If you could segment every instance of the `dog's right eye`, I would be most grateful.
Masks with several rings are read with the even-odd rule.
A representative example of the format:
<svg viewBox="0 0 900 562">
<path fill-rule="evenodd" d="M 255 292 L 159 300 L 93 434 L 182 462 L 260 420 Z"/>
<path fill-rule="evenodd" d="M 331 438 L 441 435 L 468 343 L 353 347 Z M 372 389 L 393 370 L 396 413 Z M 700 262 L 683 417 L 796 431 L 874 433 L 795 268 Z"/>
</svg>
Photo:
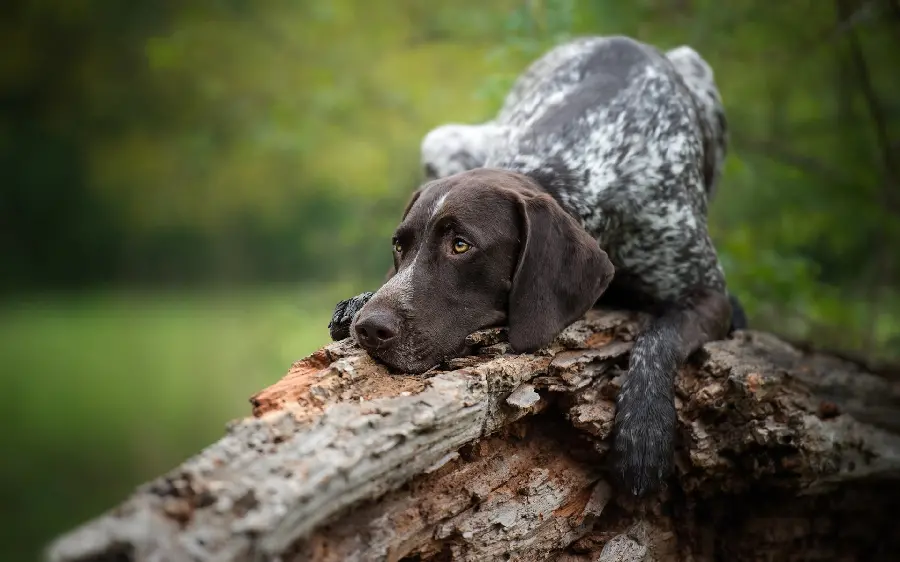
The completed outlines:
<svg viewBox="0 0 900 562">
<path fill-rule="evenodd" d="M 467 252 L 472 246 L 460 238 L 457 238 L 453 240 L 453 245 L 452 249 L 454 254 L 461 254 Z"/>
<path fill-rule="evenodd" d="M 393 242 L 393 249 L 397 254 L 402 253 L 402 246 L 399 241 L 395 240 Z"/>
</svg>

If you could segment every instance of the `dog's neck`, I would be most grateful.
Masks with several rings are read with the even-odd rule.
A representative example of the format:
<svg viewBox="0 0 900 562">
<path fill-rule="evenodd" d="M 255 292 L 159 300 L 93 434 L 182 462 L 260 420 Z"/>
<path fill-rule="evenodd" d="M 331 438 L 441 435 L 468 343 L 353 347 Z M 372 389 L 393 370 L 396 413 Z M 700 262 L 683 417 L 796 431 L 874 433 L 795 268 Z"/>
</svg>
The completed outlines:
<svg viewBox="0 0 900 562">
<path fill-rule="evenodd" d="M 590 209 L 578 204 L 583 199 L 579 196 L 585 189 L 586 178 L 573 173 L 562 161 L 533 160 L 529 158 L 518 157 L 512 160 L 504 162 L 495 167 L 523 175 L 528 179 L 527 183 L 537 191 L 548 194 L 571 216 L 582 224 L 591 216 L 597 212 L 596 208 Z"/>
</svg>

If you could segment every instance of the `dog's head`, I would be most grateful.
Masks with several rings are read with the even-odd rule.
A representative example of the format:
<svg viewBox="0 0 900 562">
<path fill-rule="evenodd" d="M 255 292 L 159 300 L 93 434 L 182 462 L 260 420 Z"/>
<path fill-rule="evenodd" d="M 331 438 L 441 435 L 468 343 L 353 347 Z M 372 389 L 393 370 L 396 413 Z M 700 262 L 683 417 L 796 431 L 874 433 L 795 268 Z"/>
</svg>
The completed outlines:
<svg viewBox="0 0 900 562">
<path fill-rule="evenodd" d="M 475 331 L 492 326 L 508 326 L 510 346 L 517 352 L 530 352 L 546 345 L 564 328 L 584 314 L 600 296 L 613 277 L 613 267 L 606 254 L 591 236 L 528 176 L 502 170 L 476 169 L 427 183 L 414 194 L 395 233 L 393 246 L 395 273 L 361 309 L 350 332 L 367 352 L 394 368 L 407 373 L 421 373 L 447 359 L 465 353 L 465 338 Z"/>
</svg>

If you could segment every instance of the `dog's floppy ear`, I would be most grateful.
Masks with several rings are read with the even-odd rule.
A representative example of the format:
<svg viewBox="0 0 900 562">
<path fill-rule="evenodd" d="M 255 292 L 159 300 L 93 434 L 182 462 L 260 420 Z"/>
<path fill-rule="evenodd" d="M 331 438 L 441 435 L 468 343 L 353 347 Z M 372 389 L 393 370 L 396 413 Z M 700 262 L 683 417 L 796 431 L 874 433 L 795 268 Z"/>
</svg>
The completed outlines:
<svg viewBox="0 0 900 562">
<path fill-rule="evenodd" d="M 401 220 L 405 219 L 412 207 L 421 195 L 422 189 L 420 188 L 413 192 L 403 212 Z M 392 278 L 396 273 L 396 266 L 392 263 L 388 271 L 385 276 L 384 281 L 386 282 Z"/>
<path fill-rule="evenodd" d="M 509 300 L 509 343 L 515 352 L 530 352 L 549 344 L 557 334 L 589 310 L 605 290 L 613 278 L 614 268 L 607 255 L 593 238 L 547 194 L 533 195 L 517 196 L 522 218 L 521 227 L 521 249 L 518 264 L 513 277 Z"/>
<path fill-rule="evenodd" d="M 417 188 L 412 194 L 404 210 L 402 215 L 401 220 L 405 219 L 412 207 L 422 194 L 423 188 Z"/>
</svg>

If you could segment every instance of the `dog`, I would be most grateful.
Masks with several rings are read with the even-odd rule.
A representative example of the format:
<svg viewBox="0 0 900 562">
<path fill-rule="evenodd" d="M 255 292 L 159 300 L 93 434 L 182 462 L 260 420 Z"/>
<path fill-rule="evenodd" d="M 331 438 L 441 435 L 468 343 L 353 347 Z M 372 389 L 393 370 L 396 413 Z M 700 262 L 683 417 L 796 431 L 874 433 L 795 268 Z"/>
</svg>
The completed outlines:
<svg viewBox="0 0 900 562">
<path fill-rule="evenodd" d="M 432 130 L 423 139 L 420 150 L 425 179 L 431 180 L 483 166 L 487 160 L 488 150 L 519 130 L 527 127 L 543 110 L 553 106 L 543 96 L 551 90 L 540 85 L 548 80 L 553 82 L 552 95 L 561 97 L 576 84 L 583 75 L 571 62 L 587 56 L 607 39 L 603 37 L 589 36 L 576 38 L 553 48 L 531 64 L 514 82 L 495 119 L 489 122 L 476 125 L 454 123 L 443 125 Z M 704 129 L 705 186 L 708 203 L 712 201 L 724 166 L 729 140 L 726 116 L 711 66 L 692 48 L 683 44 L 665 53 L 693 95 L 701 113 L 701 125 Z M 728 294 L 732 309 L 732 325 L 728 333 L 749 328 L 746 314 L 739 300 L 734 295 Z"/>
<path fill-rule="evenodd" d="M 723 270 L 707 229 L 707 204 L 715 192 L 727 149 L 727 123 L 711 69 L 694 50 L 684 46 L 666 53 L 626 36 L 584 37 L 556 47 L 535 62 L 516 80 L 495 120 L 479 125 L 445 125 L 427 134 L 422 143 L 423 166 L 428 180 L 411 196 L 392 239 L 394 265 L 381 289 L 338 302 L 329 329 L 334 340 L 352 337 L 371 355 L 400 372 L 421 373 L 450 358 L 466 354 L 465 337 L 479 329 L 507 325 L 510 348 L 520 353 L 537 351 L 597 303 L 651 311 L 652 319 L 636 338 L 617 404 L 610 461 L 614 484 L 638 497 L 660 490 L 671 470 L 675 436 L 674 376 L 689 356 L 707 342 L 725 338 L 736 326 L 736 300 L 728 294 Z"/>
</svg>

